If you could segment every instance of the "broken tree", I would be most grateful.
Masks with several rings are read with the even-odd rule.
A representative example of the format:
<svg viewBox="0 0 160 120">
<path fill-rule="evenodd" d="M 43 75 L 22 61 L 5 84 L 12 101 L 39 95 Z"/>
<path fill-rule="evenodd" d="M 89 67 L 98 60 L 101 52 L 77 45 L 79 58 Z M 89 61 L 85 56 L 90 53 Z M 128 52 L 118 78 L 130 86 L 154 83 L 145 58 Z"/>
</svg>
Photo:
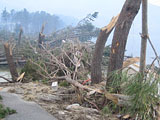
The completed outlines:
<svg viewBox="0 0 160 120">
<path fill-rule="evenodd" d="M 113 17 L 110 23 L 106 26 L 101 29 L 100 33 L 96 42 L 95 49 L 93 56 L 91 68 L 91 79 L 92 83 L 97 83 L 101 82 L 102 78 L 102 73 L 101 68 L 102 58 L 105 45 L 106 42 L 110 34 L 115 26 L 116 22 L 117 22 L 118 16 L 114 17 Z"/>
<path fill-rule="evenodd" d="M 114 35 L 113 37 L 111 51 L 110 59 L 108 69 L 108 75 L 107 84 L 105 85 L 109 85 L 111 81 L 111 79 L 110 75 L 113 71 L 121 69 L 123 65 L 124 55 L 126 45 L 128 36 L 132 23 L 140 8 L 141 2 L 141 0 L 126 0 L 126 1 L 121 11 L 119 18 L 115 27 Z"/>
<path fill-rule="evenodd" d="M 21 39 L 22 37 L 23 31 L 22 26 L 20 29 L 18 41 L 18 45 L 19 47 L 21 43 Z"/>
<path fill-rule="evenodd" d="M 16 69 L 16 66 L 14 62 L 13 57 L 12 50 L 9 43 L 5 43 L 4 45 L 6 57 L 10 71 L 12 77 L 12 81 L 15 82 L 16 82 L 16 81 L 18 77 L 18 73 Z"/>
<path fill-rule="evenodd" d="M 42 48 L 42 43 L 44 42 L 45 36 L 43 33 L 44 32 L 45 24 L 45 22 L 42 26 L 41 31 L 39 34 L 38 43 L 38 47 L 41 48 Z"/>
</svg>

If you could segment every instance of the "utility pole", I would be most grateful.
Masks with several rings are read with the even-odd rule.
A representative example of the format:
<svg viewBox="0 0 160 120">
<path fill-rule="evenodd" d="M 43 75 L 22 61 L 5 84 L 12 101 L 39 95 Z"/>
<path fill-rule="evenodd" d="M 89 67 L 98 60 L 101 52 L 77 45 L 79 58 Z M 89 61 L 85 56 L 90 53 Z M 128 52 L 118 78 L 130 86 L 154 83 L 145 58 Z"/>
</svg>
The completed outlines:
<svg viewBox="0 0 160 120">
<path fill-rule="evenodd" d="M 141 43 L 141 49 L 140 64 L 140 71 L 139 72 L 143 75 L 145 71 L 146 63 L 146 50 L 147 46 L 148 32 L 148 0 L 142 0 L 142 34 L 141 38 L 142 36 Z"/>
</svg>

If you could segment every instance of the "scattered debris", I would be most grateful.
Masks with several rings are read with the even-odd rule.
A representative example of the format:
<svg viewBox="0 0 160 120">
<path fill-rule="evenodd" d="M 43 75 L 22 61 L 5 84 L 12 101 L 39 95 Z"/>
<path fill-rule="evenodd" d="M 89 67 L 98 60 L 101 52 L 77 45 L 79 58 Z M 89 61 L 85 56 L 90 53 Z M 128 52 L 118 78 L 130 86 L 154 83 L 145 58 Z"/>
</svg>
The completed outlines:
<svg viewBox="0 0 160 120">
<path fill-rule="evenodd" d="M 85 107 L 85 105 L 84 104 L 80 105 L 81 104 L 77 103 L 77 95 L 76 90 L 75 88 L 71 86 L 67 88 L 63 87 L 58 87 L 58 89 L 57 91 L 53 90 L 52 86 L 45 85 L 38 82 L 29 82 L 31 83 L 26 83 L 20 84 L 10 87 L 9 92 L 10 92 L 22 95 L 25 100 L 30 101 L 34 101 L 36 102 L 60 120 L 77 120 L 81 119 L 88 120 L 114 120 L 112 119 L 119 120 L 114 117 L 115 116 L 110 117 L 107 115 L 102 115 L 101 112 L 96 109 L 92 108 Z"/>
</svg>

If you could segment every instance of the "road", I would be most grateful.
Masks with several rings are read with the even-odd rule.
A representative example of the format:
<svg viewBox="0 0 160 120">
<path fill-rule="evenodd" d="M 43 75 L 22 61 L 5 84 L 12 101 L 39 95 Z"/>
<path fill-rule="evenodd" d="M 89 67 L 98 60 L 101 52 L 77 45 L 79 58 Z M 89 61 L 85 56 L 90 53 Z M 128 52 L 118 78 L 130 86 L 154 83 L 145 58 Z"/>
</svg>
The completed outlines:
<svg viewBox="0 0 160 120">
<path fill-rule="evenodd" d="M 35 102 L 31 102 L 25 101 L 18 95 L 6 92 L 2 92 L 1 90 L 0 95 L 1 95 L 3 99 L 3 104 L 7 107 L 11 107 L 9 108 L 14 109 L 18 112 L 15 114 L 13 114 L 6 117 L 5 120 L 58 120 L 55 118 L 43 109 L 37 104 Z"/>
</svg>

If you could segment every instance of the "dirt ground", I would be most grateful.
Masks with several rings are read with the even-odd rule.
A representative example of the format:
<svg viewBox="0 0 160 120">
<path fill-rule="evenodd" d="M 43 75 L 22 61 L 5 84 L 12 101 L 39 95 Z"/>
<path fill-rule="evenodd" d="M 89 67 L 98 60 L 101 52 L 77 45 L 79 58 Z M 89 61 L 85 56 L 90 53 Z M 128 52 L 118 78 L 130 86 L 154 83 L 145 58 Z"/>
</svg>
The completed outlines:
<svg viewBox="0 0 160 120">
<path fill-rule="evenodd" d="M 28 101 L 34 101 L 40 105 L 55 117 L 59 120 L 118 120 L 118 118 L 111 116 L 102 114 L 102 112 L 97 110 L 97 109 L 87 107 L 82 104 L 77 103 L 78 99 L 78 97 L 75 91 L 75 88 L 71 86 L 66 88 L 67 87 L 58 87 L 57 91 L 50 86 L 37 82 L 29 82 L 31 83 L 14 84 L 5 86 L 6 89 L 7 87 L 9 92 L 19 94 L 23 96 L 23 100 L 24 99 Z"/>
</svg>

